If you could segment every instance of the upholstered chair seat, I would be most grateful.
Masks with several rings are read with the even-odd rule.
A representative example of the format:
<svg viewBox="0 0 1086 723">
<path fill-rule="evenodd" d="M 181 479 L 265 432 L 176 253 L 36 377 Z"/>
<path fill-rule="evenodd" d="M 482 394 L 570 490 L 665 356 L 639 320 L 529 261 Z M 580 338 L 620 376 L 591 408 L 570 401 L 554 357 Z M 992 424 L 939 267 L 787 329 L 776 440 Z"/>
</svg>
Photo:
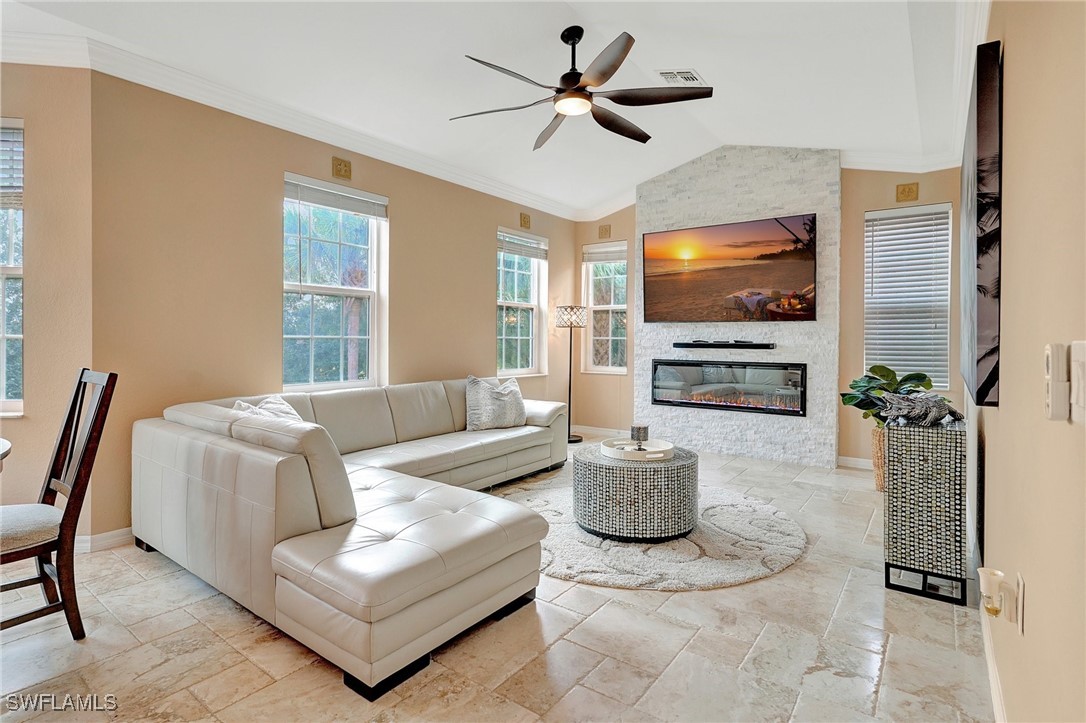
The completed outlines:
<svg viewBox="0 0 1086 723">
<path fill-rule="evenodd" d="M 8 552 L 30 547 L 55 539 L 59 536 L 59 527 L 63 514 L 63 510 L 52 505 L 42 504 L 17 504 L 0 506 L 0 552 Z"/>
</svg>

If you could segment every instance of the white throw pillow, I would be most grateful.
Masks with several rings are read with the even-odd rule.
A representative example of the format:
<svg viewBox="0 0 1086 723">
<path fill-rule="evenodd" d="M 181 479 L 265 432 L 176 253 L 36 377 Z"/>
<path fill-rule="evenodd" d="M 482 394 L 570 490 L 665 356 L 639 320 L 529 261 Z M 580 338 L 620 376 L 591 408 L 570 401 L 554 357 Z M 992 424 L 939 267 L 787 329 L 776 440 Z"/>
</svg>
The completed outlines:
<svg viewBox="0 0 1086 723">
<path fill-rule="evenodd" d="M 469 375 L 466 390 L 467 431 L 524 426 L 526 418 L 524 401 L 516 379 L 510 379 L 498 386 L 493 385 L 484 380 Z"/>
<path fill-rule="evenodd" d="M 294 408 L 279 395 L 271 395 L 254 406 L 241 400 L 237 400 L 234 405 L 233 410 L 255 415 L 291 419 L 297 421 L 304 421 Z"/>
</svg>

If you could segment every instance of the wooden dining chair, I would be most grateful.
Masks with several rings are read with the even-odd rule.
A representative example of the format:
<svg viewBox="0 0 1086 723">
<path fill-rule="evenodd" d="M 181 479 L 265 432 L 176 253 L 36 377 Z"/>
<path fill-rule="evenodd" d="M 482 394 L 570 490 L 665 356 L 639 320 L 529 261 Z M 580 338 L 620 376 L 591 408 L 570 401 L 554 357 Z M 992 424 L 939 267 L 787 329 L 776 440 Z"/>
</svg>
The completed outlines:
<svg viewBox="0 0 1086 723">
<path fill-rule="evenodd" d="M 0 630 L 61 611 L 65 614 L 73 639 L 78 640 L 86 637 L 77 603 L 74 569 L 74 547 L 77 525 L 117 378 L 117 374 L 91 371 L 85 368 L 79 374 L 37 504 L 0 505 L 0 565 L 27 559 L 35 559 L 37 576 L 0 584 L 0 592 L 40 583 L 46 602 L 45 606 L 0 622 Z M 63 510 L 56 506 L 58 493 L 68 499 Z"/>
</svg>

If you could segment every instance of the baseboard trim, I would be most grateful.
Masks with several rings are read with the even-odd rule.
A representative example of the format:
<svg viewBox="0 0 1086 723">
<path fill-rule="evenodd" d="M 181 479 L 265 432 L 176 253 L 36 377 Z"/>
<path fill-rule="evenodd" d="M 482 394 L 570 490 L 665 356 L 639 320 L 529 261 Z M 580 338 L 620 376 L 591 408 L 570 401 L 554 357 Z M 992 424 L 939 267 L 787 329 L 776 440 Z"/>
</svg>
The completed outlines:
<svg viewBox="0 0 1086 723">
<path fill-rule="evenodd" d="M 837 466 L 866 470 L 873 470 L 873 464 L 871 459 L 839 456 L 837 460 Z"/>
<path fill-rule="evenodd" d="M 105 550 L 132 544 L 134 539 L 131 527 L 121 529 L 95 535 L 78 535 L 75 540 L 74 551 L 78 554 Z"/>
<path fill-rule="evenodd" d="M 991 618 L 981 610 L 980 612 L 986 663 L 988 672 L 993 708 L 993 712 L 996 723 L 1006 723 L 1007 719 L 999 675 L 995 660 L 991 631 Z"/>
<path fill-rule="evenodd" d="M 601 436 L 610 437 L 621 436 L 624 434 L 628 435 L 628 431 L 624 433 L 619 430 L 579 425 L 575 425 L 571 428 L 571 432 L 583 435 Z"/>
</svg>

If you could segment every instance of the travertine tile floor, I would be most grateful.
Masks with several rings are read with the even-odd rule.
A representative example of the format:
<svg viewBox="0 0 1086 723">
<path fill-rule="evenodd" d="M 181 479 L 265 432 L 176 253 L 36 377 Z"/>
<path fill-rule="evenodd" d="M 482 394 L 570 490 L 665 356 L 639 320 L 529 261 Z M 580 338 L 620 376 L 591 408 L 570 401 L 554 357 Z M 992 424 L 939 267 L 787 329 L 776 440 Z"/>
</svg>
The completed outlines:
<svg viewBox="0 0 1086 723">
<path fill-rule="evenodd" d="M 131 547 L 79 556 L 77 564 L 87 639 L 74 644 L 60 614 L 0 634 L 0 689 L 5 720 L 22 720 L 35 714 L 9 711 L 8 693 L 40 693 L 116 696 L 116 711 L 46 713 L 39 720 L 155 719 L 316 721 L 321 720 L 535 720 L 840 721 L 899 720 L 956 721 L 993 719 L 977 611 L 884 590 L 881 569 L 881 501 L 867 472 L 820 469 L 703 453 L 700 465 L 702 482 L 764 498 L 793 515 L 809 534 L 808 552 L 796 565 L 771 578 L 721 590 L 679 593 L 609 589 L 543 578 L 536 601 L 501 621 L 488 623 L 442 646 L 426 670 L 373 704 L 344 688 L 339 671 L 158 553 L 148 554 Z M 2 594 L 4 618 L 38 604 L 39 593 L 31 588 Z M 23 572 L 8 565 L 5 579 Z"/>
</svg>

